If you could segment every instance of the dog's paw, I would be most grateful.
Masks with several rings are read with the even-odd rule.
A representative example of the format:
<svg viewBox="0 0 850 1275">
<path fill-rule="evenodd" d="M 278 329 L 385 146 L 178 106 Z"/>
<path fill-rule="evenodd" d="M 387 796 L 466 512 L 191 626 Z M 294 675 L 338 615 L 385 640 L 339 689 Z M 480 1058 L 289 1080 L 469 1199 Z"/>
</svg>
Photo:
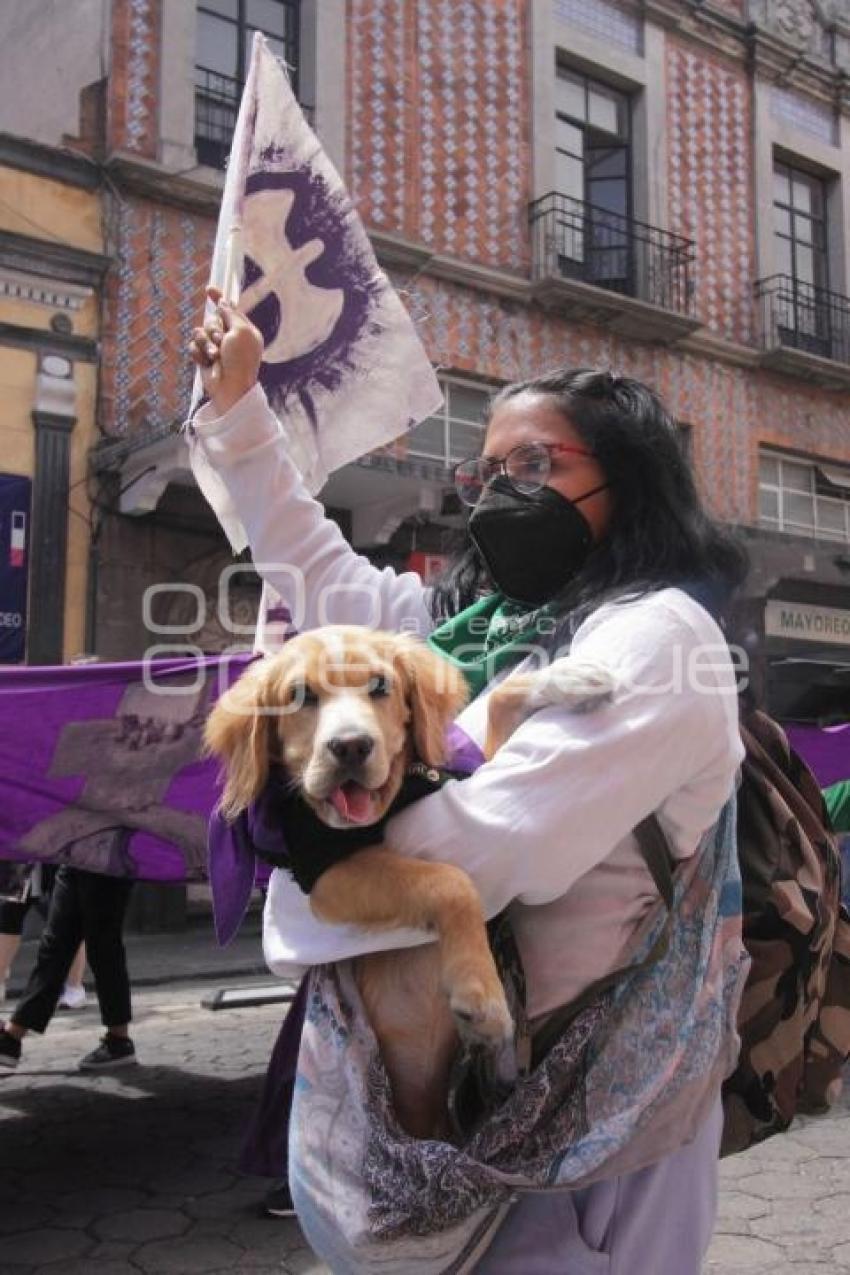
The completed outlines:
<svg viewBox="0 0 850 1275">
<path fill-rule="evenodd" d="M 610 700 L 616 687 L 615 679 L 607 668 L 596 662 L 568 656 L 557 660 L 547 667 L 534 674 L 534 680 L 529 692 L 529 710 L 534 711 L 548 706 L 566 708 L 572 711 L 582 711 L 591 709 L 603 702 Z"/>
<path fill-rule="evenodd" d="M 455 1019 L 459 1034 L 464 1043 L 485 1045 L 490 1048 L 500 1048 L 513 1039 L 514 1025 L 501 984 L 491 988 L 481 979 L 472 977 L 452 987 L 449 999 L 450 1007 Z"/>
</svg>

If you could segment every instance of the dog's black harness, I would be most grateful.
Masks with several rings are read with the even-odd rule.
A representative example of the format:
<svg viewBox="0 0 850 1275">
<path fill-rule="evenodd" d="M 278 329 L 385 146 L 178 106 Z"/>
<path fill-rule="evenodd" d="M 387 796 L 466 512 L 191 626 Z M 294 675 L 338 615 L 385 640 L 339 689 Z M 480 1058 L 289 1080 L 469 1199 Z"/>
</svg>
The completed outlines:
<svg viewBox="0 0 850 1275">
<path fill-rule="evenodd" d="M 269 822 L 277 824 L 283 835 L 280 849 L 276 851 L 254 847 L 257 854 L 266 861 L 289 872 L 304 893 L 309 894 L 321 875 L 331 867 L 362 848 L 382 844 L 386 823 L 391 817 L 419 799 L 437 790 L 450 778 L 465 778 L 464 772 L 430 767 L 419 761 L 409 764 L 397 795 L 380 820 L 367 826 L 352 825 L 343 829 L 332 828 L 322 821 L 288 778 L 282 767 L 272 767 L 266 792 Z"/>
</svg>

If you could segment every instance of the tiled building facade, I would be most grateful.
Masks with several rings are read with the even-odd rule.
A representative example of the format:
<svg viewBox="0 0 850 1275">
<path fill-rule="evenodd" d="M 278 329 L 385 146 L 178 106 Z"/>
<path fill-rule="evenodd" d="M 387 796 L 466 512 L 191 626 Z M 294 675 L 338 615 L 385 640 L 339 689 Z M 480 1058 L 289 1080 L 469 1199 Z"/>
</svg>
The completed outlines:
<svg viewBox="0 0 850 1275">
<path fill-rule="evenodd" d="M 321 138 L 344 174 L 378 251 L 410 306 L 432 359 L 449 386 L 446 414 L 393 451 L 333 477 L 326 497 L 357 545 L 382 560 L 403 561 L 412 550 L 438 555 L 457 520 L 447 466 L 475 437 L 474 415 L 488 387 L 560 364 L 606 364 L 655 384 L 687 431 L 701 485 L 714 512 L 746 530 L 755 565 L 741 619 L 762 662 L 775 708 L 805 714 L 850 710 L 840 665 L 850 640 L 832 613 L 850 612 L 850 17 L 837 0 L 485 0 L 214 0 L 85 0 L 108 34 L 109 74 L 84 100 L 101 102 L 88 135 L 75 119 L 65 128 L 100 167 L 109 270 L 102 293 L 101 434 L 93 463 L 105 513 L 96 556 L 97 652 L 112 657 L 137 654 L 144 642 L 138 601 L 145 583 L 157 578 L 212 580 L 229 555 L 190 481 L 174 426 L 185 414 L 191 380 L 182 352 L 199 309 L 222 179 L 208 160 L 232 78 L 206 60 L 254 21 L 275 24 Z"/>
</svg>

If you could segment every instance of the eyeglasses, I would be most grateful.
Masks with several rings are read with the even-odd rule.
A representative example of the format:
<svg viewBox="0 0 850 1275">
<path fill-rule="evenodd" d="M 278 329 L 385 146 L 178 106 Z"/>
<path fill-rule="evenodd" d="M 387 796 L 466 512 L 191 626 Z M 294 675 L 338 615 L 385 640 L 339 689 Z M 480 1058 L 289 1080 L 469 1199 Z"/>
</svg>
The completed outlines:
<svg viewBox="0 0 850 1275">
<path fill-rule="evenodd" d="M 533 442 L 515 447 L 500 459 L 485 457 L 471 458 L 458 464 L 454 471 L 455 488 L 461 500 L 469 506 L 476 506 L 485 488 L 499 475 L 503 475 L 514 489 L 521 494 L 532 494 L 546 486 L 552 470 L 552 455 L 567 453 L 591 458 L 593 453 L 588 450 L 563 444 L 548 444 L 540 442 Z"/>
</svg>

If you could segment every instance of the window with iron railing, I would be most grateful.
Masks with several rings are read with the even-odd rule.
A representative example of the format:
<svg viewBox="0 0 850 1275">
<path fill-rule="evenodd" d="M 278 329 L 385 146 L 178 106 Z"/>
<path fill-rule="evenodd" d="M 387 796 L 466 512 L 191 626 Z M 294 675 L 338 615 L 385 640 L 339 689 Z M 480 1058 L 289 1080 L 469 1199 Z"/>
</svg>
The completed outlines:
<svg viewBox="0 0 850 1275">
<path fill-rule="evenodd" d="M 774 250 L 775 272 L 784 281 L 778 297 L 775 316 L 780 342 L 804 349 L 811 347 L 812 353 L 826 353 L 827 333 L 825 323 L 829 315 L 818 302 L 818 294 L 826 291 L 829 285 L 826 219 L 826 188 L 823 179 L 779 161 L 774 163 Z"/>
<path fill-rule="evenodd" d="M 257 30 L 265 35 L 273 52 L 286 63 L 294 90 L 298 93 L 298 61 L 300 38 L 300 0 L 199 0 L 197 7 L 197 25 L 195 79 L 195 146 L 199 163 L 223 169 L 228 156 L 249 59 L 253 34 Z"/>
<path fill-rule="evenodd" d="M 759 524 L 767 528 L 793 534 L 850 544 L 850 467 L 824 462 L 814 462 L 777 452 L 763 449 L 760 454 L 759 477 Z"/>
<path fill-rule="evenodd" d="M 407 437 L 407 454 L 412 457 L 422 457 L 441 464 L 452 469 L 459 461 L 480 454 L 483 436 L 482 419 L 492 392 L 474 384 L 455 379 L 439 378 L 444 394 L 444 403 L 439 413 L 430 417 L 413 429 Z"/>
<path fill-rule="evenodd" d="M 626 292 L 630 266 L 628 237 L 623 225 L 632 214 L 630 145 L 631 105 L 628 95 L 577 72 L 559 66 L 555 83 L 556 118 L 555 123 L 555 176 L 557 193 L 566 201 L 583 205 L 586 212 L 563 237 L 562 253 L 567 261 L 583 267 L 592 261 L 596 282 Z"/>
<path fill-rule="evenodd" d="M 788 275 L 775 275 L 756 282 L 755 295 L 761 314 L 761 324 L 765 346 L 769 351 L 784 347 L 850 366 L 850 297 L 803 282 Z"/>
<path fill-rule="evenodd" d="M 693 309 L 694 243 L 684 237 L 582 202 L 559 192 L 552 192 L 530 204 L 529 215 L 534 275 L 536 279 L 555 278 L 580 281 L 608 291 L 638 299 L 680 315 L 689 315 Z"/>
</svg>

